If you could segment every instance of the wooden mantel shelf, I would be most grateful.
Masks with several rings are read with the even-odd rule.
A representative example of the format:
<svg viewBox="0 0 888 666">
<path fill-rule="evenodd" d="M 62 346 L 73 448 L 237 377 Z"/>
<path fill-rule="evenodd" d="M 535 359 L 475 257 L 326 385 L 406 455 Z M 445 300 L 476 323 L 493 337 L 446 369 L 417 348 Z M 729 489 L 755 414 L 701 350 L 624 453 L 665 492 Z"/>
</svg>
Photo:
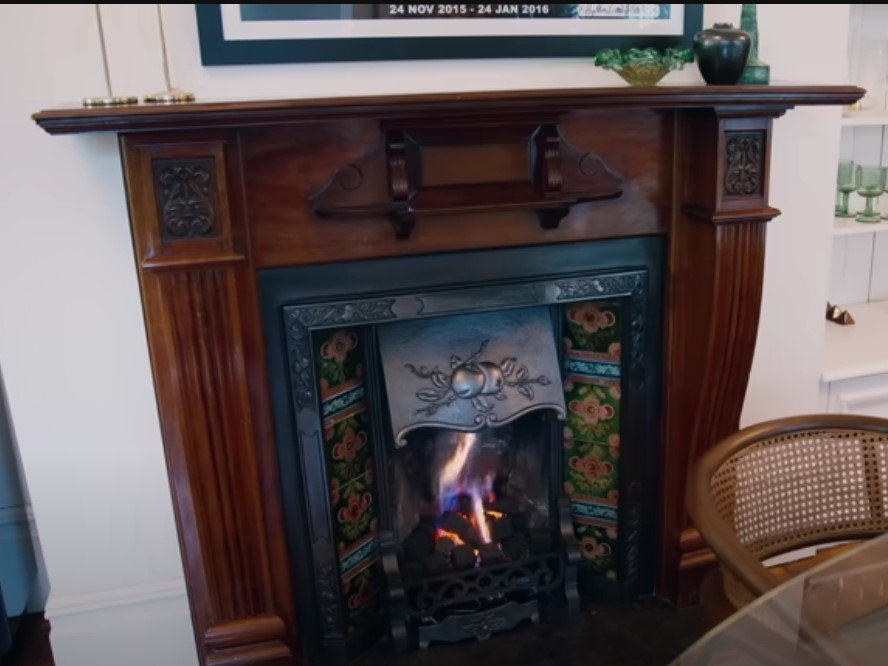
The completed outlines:
<svg viewBox="0 0 888 666">
<path fill-rule="evenodd" d="M 210 101 L 173 105 L 140 104 L 126 107 L 94 108 L 71 107 L 43 110 L 33 115 L 33 119 L 50 134 L 63 134 L 107 131 L 124 132 L 252 126 L 290 123 L 318 119 L 390 115 L 400 116 L 461 113 L 484 114 L 518 109 L 522 112 L 540 110 L 550 114 L 585 108 L 642 108 L 750 107 L 786 110 L 797 105 L 847 105 L 860 98 L 865 91 L 852 85 L 822 86 L 780 84 L 764 86 L 718 86 L 696 85 L 641 87 L 631 86 L 377 96 L 332 98 Z"/>
</svg>

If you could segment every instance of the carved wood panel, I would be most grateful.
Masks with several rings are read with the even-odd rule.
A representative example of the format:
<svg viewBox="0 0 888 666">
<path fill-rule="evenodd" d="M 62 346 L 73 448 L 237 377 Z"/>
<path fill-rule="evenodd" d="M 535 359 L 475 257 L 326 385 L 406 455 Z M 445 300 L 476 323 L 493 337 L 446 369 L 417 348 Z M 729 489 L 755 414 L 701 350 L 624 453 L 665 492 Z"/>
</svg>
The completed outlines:
<svg viewBox="0 0 888 666">
<path fill-rule="evenodd" d="M 764 131 L 745 132 L 741 131 L 725 132 L 725 162 L 724 191 L 726 196 L 739 196 L 762 195 L 763 191 L 766 139 Z"/>
<path fill-rule="evenodd" d="M 722 215 L 739 211 L 751 212 L 768 208 L 768 189 L 770 140 L 772 119 L 782 114 L 782 109 L 769 112 L 750 112 L 745 116 L 736 111 L 717 113 L 719 125 L 718 136 L 713 148 L 718 154 L 718 158 L 711 166 L 717 175 L 717 181 L 713 183 L 715 197 L 708 209 Z"/>
<path fill-rule="evenodd" d="M 452 125 L 439 122 L 428 126 L 411 124 L 408 129 L 387 128 L 380 143 L 357 162 L 340 166 L 310 198 L 311 210 L 322 220 L 350 219 L 366 220 L 382 216 L 394 223 L 396 239 L 409 239 L 418 219 L 470 213 L 535 212 L 544 229 L 555 229 L 575 205 L 619 198 L 623 192 L 622 179 L 612 172 L 600 155 L 578 149 L 562 136 L 556 123 L 531 123 L 503 119 L 495 128 L 485 124 L 471 125 L 465 119 Z M 364 178 L 364 174 L 375 173 L 376 177 Z M 388 188 L 379 187 L 384 180 Z"/>
<path fill-rule="evenodd" d="M 153 161 L 152 165 L 157 205 L 157 213 L 161 238 L 164 242 L 205 237 L 215 237 L 219 235 L 216 216 L 218 205 L 216 194 L 215 163 L 213 159 L 188 160 L 178 160 L 161 159 Z"/>
<path fill-rule="evenodd" d="M 560 170 L 547 170 L 546 187 L 554 187 L 560 177 L 562 190 L 573 192 L 582 190 L 584 180 L 594 175 L 599 165 L 596 154 L 624 181 L 622 197 L 576 205 L 555 229 L 540 230 L 539 214 L 520 210 L 442 215 L 418 221 L 408 242 L 393 242 L 392 221 L 383 215 L 325 218 L 314 216 L 308 200 L 339 170 L 332 184 L 341 200 L 350 192 L 373 192 L 384 202 L 390 197 L 385 150 L 381 148 L 379 125 L 358 120 L 315 122 L 301 128 L 285 127 L 241 132 L 254 263 L 260 268 L 486 248 L 665 233 L 671 194 L 672 112 L 646 109 L 565 114 L 558 123 L 563 136 L 579 150 L 575 161 Z M 485 172 L 488 181 L 496 179 L 495 165 L 508 164 L 504 142 L 485 144 L 484 165 L 478 163 L 478 154 L 452 146 L 433 157 L 437 182 L 451 182 L 456 176 Z M 371 169 L 360 161 L 377 150 Z M 488 191 L 496 202 L 500 185 L 491 184 Z M 554 163 L 554 151 L 549 151 L 548 159 Z M 443 163 L 450 164 L 445 174 Z"/>
</svg>

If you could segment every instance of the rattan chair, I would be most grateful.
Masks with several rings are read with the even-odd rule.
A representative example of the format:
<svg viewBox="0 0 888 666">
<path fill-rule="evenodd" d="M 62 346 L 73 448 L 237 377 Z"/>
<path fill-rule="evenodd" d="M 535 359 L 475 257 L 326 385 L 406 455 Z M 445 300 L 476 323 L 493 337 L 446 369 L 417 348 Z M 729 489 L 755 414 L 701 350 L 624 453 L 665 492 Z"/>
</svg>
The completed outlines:
<svg viewBox="0 0 888 666">
<path fill-rule="evenodd" d="M 719 559 L 726 597 L 736 609 L 778 585 L 786 578 L 761 564 L 767 558 L 817 544 L 872 537 L 888 531 L 888 420 L 862 416 L 833 414 L 795 417 L 766 422 L 740 431 L 724 439 L 704 454 L 694 467 L 689 480 L 688 501 L 690 514 L 702 537 Z"/>
</svg>

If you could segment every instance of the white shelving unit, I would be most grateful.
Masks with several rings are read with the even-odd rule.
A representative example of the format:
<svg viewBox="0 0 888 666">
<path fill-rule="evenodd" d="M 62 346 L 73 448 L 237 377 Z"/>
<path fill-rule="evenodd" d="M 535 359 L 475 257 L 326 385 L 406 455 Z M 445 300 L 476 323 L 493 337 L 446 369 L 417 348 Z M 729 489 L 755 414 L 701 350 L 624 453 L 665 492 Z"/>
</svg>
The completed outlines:
<svg viewBox="0 0 888 666">
<path fill-rule="evenodd" d="M 888 417 L 888 234 L 888 219 L 875 223 L 861 223 L 851 218 L 835 218 L 833 226 L 833 252 L 828 299 L 846 309 L 856 321 L 847 327 L 826 321 L 822 370 L 824 406 L 827 411 L 861 413 Z M 888 5 L 851 5 L 851 21 L 849 38 L 851 79 L 869 91 L 863 102 L 865 110 L 844 112 L 842 118 L 841 157 L 854 160 L 857 165 L 888 165 L 888 51 L 884 35 L 888 33 Z M 855 192 L 851 195 L 850 210 L 862 210 L 864 202 Z M 883 195 L 875 205 L 883 214 L 888 212 L 888 197 Z"/>
<path fill-rule="evenodd" d="M 880 233 L 888 231 L 888 219 L 878 223 L 864 223 L 856 221 L 854 218 L 844 218 L 836 217 L 834 220 L 834 226 L 833 230 L 834 236 L 844 236 L 862 234 L 869 234 Z"/>
<path fill-rule="evenodd" d="M 822 378 L 826 383 L 859 377 L 884 373 L 888 373 L 888 300 L 845 306 L 856 321 L 855 325 L 841 326 L 828 321 L 826 327 L 824 364 Z"/>
<path fill-rule="evenodd" d="M 843 115 L 842 122 L 843 126 L 849 127 L 858 126 L 881 126 L 888 125 L 888 111 L 880 109 L 876 110 L 852 111 L 845 111 Z"/>
</svg>

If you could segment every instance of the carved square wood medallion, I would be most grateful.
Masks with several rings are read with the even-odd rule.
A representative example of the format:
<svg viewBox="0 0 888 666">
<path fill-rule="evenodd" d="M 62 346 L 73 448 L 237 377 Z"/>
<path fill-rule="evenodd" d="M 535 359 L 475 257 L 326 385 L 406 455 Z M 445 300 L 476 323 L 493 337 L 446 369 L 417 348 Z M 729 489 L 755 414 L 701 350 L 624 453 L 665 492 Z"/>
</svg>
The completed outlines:
<svg viewBox="0 0 888 666">
<path fill-rule="evenodd" d="M 212 158 L 183 160 L 171 159 L 153 160 L 152 165 L 160 238 L 166 243 L 187 240 L 215 238 L 220 235 L 217 218 L 215 162 Z"/>
<path fill-rule="evenodd" d="M 724 192 L 726 196 L 751 196 L 763 194 L 765 139 L 765 131 L 748 131 L 738 132 L 725 133 L 725 163 Z"/>
</svg>

